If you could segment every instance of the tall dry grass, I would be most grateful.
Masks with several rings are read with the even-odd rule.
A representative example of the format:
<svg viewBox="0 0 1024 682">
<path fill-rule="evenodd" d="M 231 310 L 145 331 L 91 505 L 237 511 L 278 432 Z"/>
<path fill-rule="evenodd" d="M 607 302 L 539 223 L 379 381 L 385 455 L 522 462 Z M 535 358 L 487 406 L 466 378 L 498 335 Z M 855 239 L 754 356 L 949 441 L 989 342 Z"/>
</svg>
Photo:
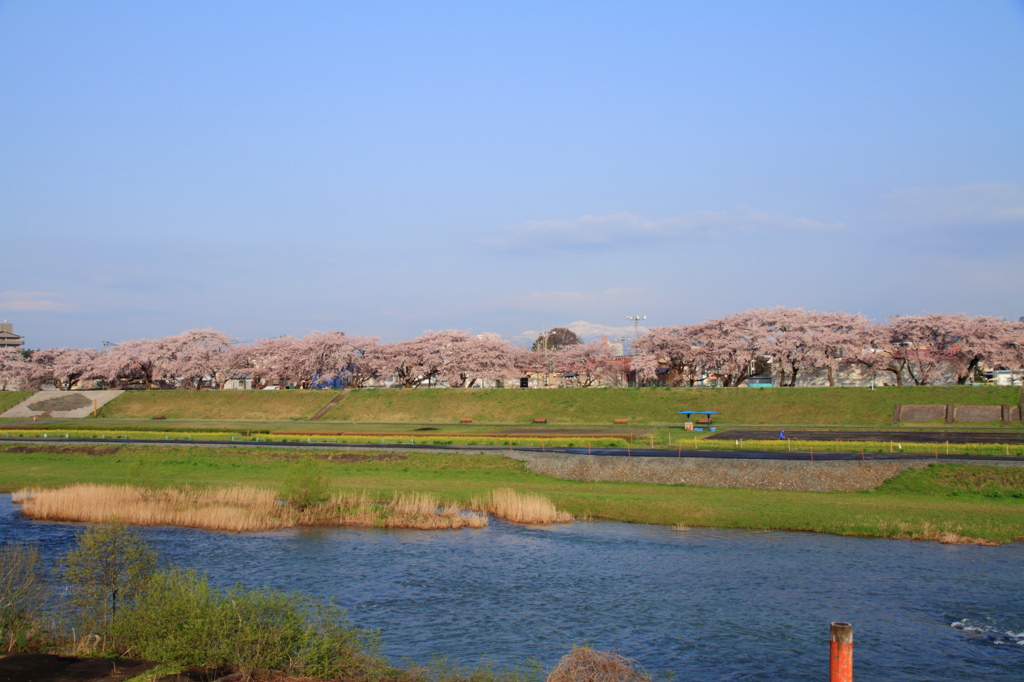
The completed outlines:
<svg viewBox="0 0 1024 682">
<path fill-rule="evenodd" d="M 567 523 L 572 521 L 573 517 L 569 512 L 558 510 L 551 501 L 542 495 L 530 493 L 521 493 L 509 488 L 493 490 L 490 495 L 484 499 L 474 498 L 472 502 L 473 508 L 482 510 L 515 523 L 528 524 L 538 524 Z"/>
<path fill-rule="evenodd" d="M 953 527 L 952 523 L 947 521 L 942 528 L 937 527 L 926 521 L 919 526 L 901 521 L 879 523 L 879 527 L 884 536 L 896 539 L 905 539 L 934 541 L 944 544 L 962 544 L 988 546 L 1000 546 L 1000 542 L 993 540 L 962 535 L 962 526 Z"/>
<path fill-rule="evenodd" d="M 24 515 L 37 520 L 72 521 L 91 523 L 103 523 L 119 520 L 127 524 L 144 526 L 163 525 L 242 532 L 278 529 L 294 525 L 289 510 L 278 505 L 275 491 L 251 487 L 212 489 L 151 489 L 129 485 L 78 484 L 50 490 L 22 491 L 16 496 Z"/>
<path fill-rule="evenodd" d="M 572 651 L 563 657 L 547 677 L 546 682 L 652 682 L 652 677 L 635 661 L 612 652 L 598 651 L 588 647 L 573 646 Z"/>
<path fill-rule="evenodd" d="M 237 532 L 263 531 L 303 526 L 343 526 L 430 529 L 452 529 L 487 526 L 486 514 L 467 513 L 452 505 L 441 505 L 436 498 L 424 495 L 395 495 L 390 503 L 373 500 L 366 494 L 335 495 L 327 504 L 308 507 L 301 511 L 280 502 L 276 492 L 270 489 L 240 486 L 225 488 L 156 490 L 128 485 L 77 484 L 52 490 L 26 490 L 15 493 L 11 498 L 21 505 L 23 514 L 32 519 L 102 523 L 118 520 L 127 524 L 148 526 L 165 525 Z"/>
<path fill-rule="evenodd" d="M 325 505 L 310 508 L 304 511 L 303 525 L 343 525 L 373 527 L 420 529 L 426 530 L 439 529 L 480 528 L 486 526 L 488 522 L 485 514 L 464 511 L 454 504 L 443 504 L 434 496 L 424 493 L 396 493 L 388 503 L 372 500 L 365 492 L 360 494 L 351 493 L 336 495 Z"/>
</svg>

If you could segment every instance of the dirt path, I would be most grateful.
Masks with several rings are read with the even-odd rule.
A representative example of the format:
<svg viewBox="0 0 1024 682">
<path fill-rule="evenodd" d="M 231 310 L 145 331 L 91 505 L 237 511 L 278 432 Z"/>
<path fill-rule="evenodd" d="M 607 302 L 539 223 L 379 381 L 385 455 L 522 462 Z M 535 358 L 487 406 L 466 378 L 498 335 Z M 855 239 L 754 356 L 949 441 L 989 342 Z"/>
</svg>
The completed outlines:
<svg viewBox="0 0 1024 682">
<path fill-rule="evenodd" d="M 352 390 L 350 389 L 344 389 L 336 395 L 316 413 L 310 418 L 310 421 L 317 421 L 321 419 L 338 403 Z"/>
<path fill-rule="evenodd" d="M 155 663 L 130 659 L 86 658 L 45 654 L 10 654 L 0 658 L 0 682 L 120 682 L 141 674 L 155 667 Z"/>
<path fill-rule="evenodd" d="M 828 430 L 784 429 L 785 435 L 788 440 L 819 441 L 859 441 L 921 443 L 950 444 L 987 443 L 1024 444 L 1024 431 L 989 431 L 969 430 L 931 431 L 882 430 Z M 775 440 L 779 438 L 780 429 L 727 429 L 708 437 L 709 440 Z"/>
</svg>

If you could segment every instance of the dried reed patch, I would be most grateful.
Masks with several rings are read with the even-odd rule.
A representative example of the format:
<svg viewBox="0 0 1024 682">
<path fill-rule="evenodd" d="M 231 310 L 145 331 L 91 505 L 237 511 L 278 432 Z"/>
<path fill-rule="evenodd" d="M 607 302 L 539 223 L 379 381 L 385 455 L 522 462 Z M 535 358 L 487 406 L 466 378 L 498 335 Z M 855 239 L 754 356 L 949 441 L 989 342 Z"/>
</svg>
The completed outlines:
<svg viewBox="0 0 1024 682">
<path fill-rule="evenodd" d="M 614 653 L 597 651 L 588 647 L 574 646 L 571 652 L 565 655 L 553 669 L 545 682 L 649 682 L 653 679 L 633 660 Z"/>
<path fill-rule="evenodd" d="M 509 488 L 493 490 L 489 497 L 482 500 L 474 498 L 472 502 L 473 508 L 482 510 L 515 523 L 531 524 L 569 523 L 574 519 L 569 512 L 558 510 L 551 501 L 542 495 L 529 493 L 521 493 Z"/>
<path fill-rule="evenodd" d="M 938 528 L 927 522 L 923 523 L 919 529 L 905 522 L 899 521 L 885 524 L 880 526 L 886 536 L 896 539 L 905 539 L 935 541 L 944 544 L 962 544 L 984 546 L 1000 546 L 1000 541 L 963 535 L 961 526 L 953 527 L 950 522 L 946 522 L 942 528 Z"/>
<path fill-rule="evenodd" d="M 441 505 L 436 498 L 423 494 L 401 495 L 396 493 L 390 503 L 372 500 L 365 494 L 336 495 L 327 503 L 298 510 L 281 502 L 274 490 L 246 486 L 199 489 L 151 489 L 126 485 L 78 484 L 51 490 L 25 490 L 13 494 L 12 499 L 21 505 L 24 516 L 39 520 L 70 521 L 101 523 L 117 520 L 132 525 L 167 525 L 237 532 L 263 531 L 303 526 L 341 526 L 428 529 L 480 528 L 487 525 L 486 514 L 467 513 L 452 505 Z"/>
<path fill-rule="evenodd" d="M 276 494 L 273 490 L 248 487 L 217 489 L 151 489 L 128 485 L 77 484 L 52 490 L 24 491 L 18 494 L 24 515 L 37 520 L 74 521 L 90 523 L 103 523 L 119 520 L 127 524 L 144 526 L 167 525 L 239 532 L 269 530 L 294 526 L 292 510 L 278 504 Z"/>
<path fill-rule="evenodd" d="M 370 499 L 366 493 L 358 494 L 334 495 L 327 504 L 304 510 L 301 525 L 333 525 L 434 530 L 485 527 L 488 522 L 485 514 L 464 511 L 452 504 L 443 504 L 434 496 L 424 493 L 395 494 L 389 502 L 381 502 Z"/>
</svg>

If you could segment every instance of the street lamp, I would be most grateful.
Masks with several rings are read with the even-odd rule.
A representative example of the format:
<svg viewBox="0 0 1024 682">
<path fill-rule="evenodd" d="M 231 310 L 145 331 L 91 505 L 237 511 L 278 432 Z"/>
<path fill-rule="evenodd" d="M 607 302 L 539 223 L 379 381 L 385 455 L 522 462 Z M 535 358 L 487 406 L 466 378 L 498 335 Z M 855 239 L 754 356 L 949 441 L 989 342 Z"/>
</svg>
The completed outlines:
<svg viewBox="0 0 1024 682">
<path fill-rule="evenodd" d="M 647 315 L 641 316 L 626 316 L 626 319 L 633 321 L 635 329 L 634 344 L 638 339 L 638 326 L 640 321 L 646 320 Z"/>
<path fill-rule="evenodd" d="M 544 345 L 544 349 L 548 362 L 548 369 L 544 379 L 544 386 L 548 388 L 552 364 L 552 360 L 549 347 L 550 330 L 543 332 Z"/>
</svg>

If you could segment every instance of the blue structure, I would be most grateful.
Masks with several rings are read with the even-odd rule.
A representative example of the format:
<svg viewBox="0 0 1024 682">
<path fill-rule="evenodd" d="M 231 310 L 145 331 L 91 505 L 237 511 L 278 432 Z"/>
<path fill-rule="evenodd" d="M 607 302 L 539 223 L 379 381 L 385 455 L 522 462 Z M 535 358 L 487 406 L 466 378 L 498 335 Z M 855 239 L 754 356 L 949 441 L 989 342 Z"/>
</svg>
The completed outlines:
<svg viewBox="0 0 1024 682">
<path fill-rule="evenodd" d="M 707 415 L 708 425 L 710 426 L 712 419 L 712 415 L 716 415 L 720 413 L 713 411 L 704 411 L 684 410 L 676 413 L 679 414 L 686 415 L 688 419 L 693 415 Z"/>
</svg>

